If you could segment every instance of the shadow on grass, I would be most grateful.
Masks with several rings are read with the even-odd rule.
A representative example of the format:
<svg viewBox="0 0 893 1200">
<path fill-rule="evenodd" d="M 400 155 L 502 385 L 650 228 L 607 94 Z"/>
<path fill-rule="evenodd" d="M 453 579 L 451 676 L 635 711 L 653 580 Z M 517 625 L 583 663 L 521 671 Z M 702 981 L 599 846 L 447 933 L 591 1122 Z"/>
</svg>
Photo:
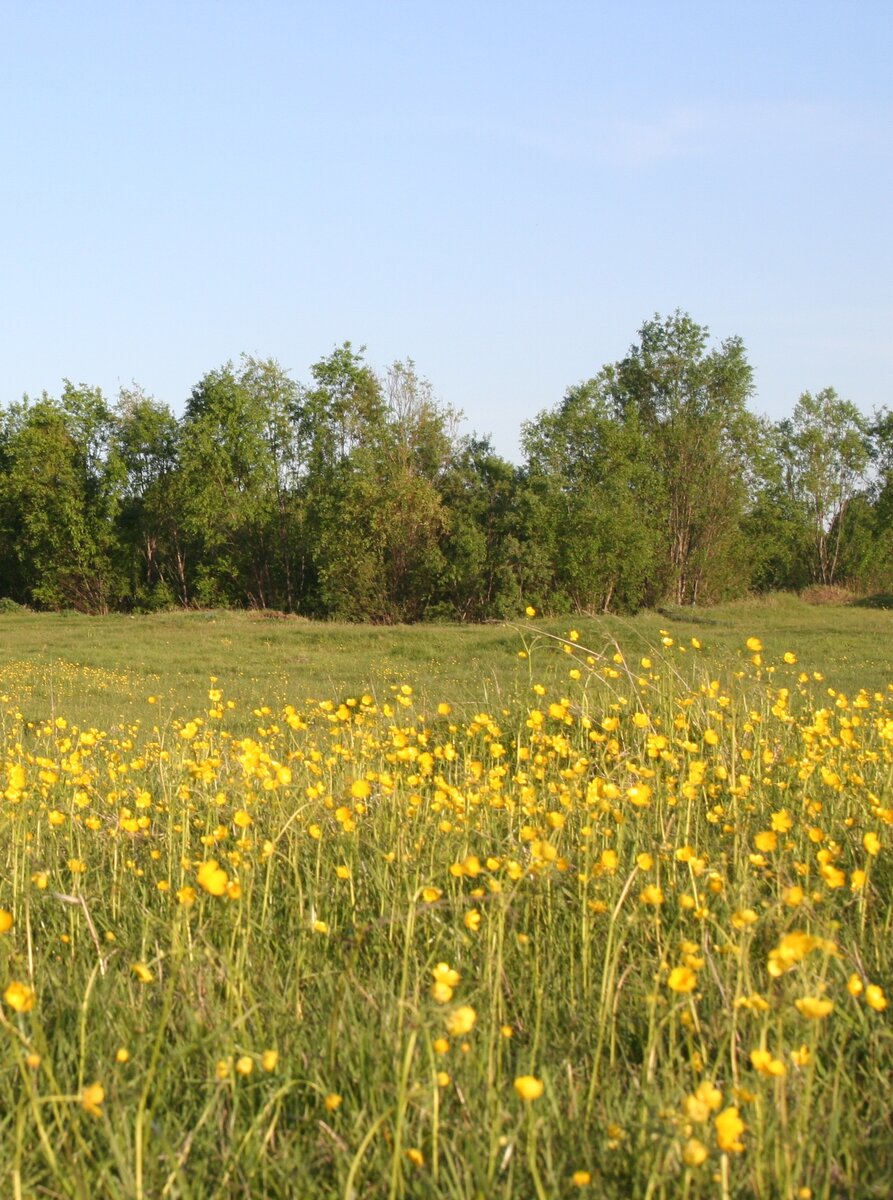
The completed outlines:
<svg viewBox="0 0 893 1200">
<path fill-rule="evenodd" d="M 706 626 L 717 626 L 727 623 L 705 615 L 708 610 L 692 606 L 678 608 L 658 607 L 655 611 L 662 617 L 669 621 L 691 625 Z"/>
<path fill-rule="evenodd" d="M 878 593 L 871 596 L 861 598 L 851 602 L 851 607 L 877 609 L 886 610 L 893 609 L 893 593 Z"/>
</svg>

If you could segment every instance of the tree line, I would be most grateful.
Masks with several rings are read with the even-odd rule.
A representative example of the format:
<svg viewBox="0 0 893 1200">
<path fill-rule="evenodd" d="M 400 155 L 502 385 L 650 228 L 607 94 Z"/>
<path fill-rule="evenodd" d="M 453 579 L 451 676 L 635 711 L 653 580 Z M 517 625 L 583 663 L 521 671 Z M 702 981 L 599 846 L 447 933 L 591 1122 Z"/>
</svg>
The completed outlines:
<svg viewBox="0 0 893 1200">
<path fill-rule="evenodd" d="M 752 413 L 753 373 L 740 337 L 711 344 L 709 330 L 679 311 L 644 322 L 626 357 L 569 389 L 558 404 L 522 426 L 523 463 L 517 467 L 497 454 L 488 439 L 458 434 L 458 413 L 440 402 L 410 359 L 376 372 L 348 341 L 312 366 L 307 383 L 299 383 L 275 362 L 246 356 L 209 372 L 194 386 L 181 417 L 134 385 L 110 403 L 99 389 L 65 382 L 60 397 L 25 398 L 0 410 L 0 597 L 42 609 L 149 611 L 176 606 L 251 606 L 335 619 L 399 622 L 438 619 L 473 621 L 506 616 L 531 602 L 548 611 L 630 611 L 663 603 L 705 604 L 763 590 L 844 584 L 863 592 L 893 589 L 893 415 L 882 411 L 870 419 L 830 388 L 801 395 L 790 417 L 775 423 Z"/>
</svg>

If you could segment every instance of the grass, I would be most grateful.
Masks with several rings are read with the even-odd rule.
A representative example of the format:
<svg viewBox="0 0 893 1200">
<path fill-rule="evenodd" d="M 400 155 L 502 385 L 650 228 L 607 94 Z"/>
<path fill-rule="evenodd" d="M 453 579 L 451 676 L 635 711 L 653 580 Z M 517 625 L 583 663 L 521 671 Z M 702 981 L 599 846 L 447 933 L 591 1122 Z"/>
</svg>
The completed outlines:
<svg viewBox="0 0 893 1200">
<path fill-rule="evenodd" d="M 516 658 L 521 642 L 518 630 L 505 625 L 376 627 L 270 619 L 239 612 L 218 611 L 131 617 L 36 614 L 0 615 L 0 688 L 14 685 L 39 717 L 61 704 L 71 716 L 110 724 L 142 711 L 145 697 L 155 693 L 167 715 L 185 714 L 211 673 L 221 679 L 229 694 L 244 702 L 297 702 L 309 697 L 340 697 L 365 688 L 386 694 L 390 685 L 401 682 L 472 707 L 483 702 L 517 701 L 529 683 L 529 669 Z M 631 618 L 568 619 L 537 622 L 544 634 L 560 637 L 575 623 L 584 644 L 604 649 L 620 640 L 630 653 L 649 654 L 658 644 L 664 627 L 683 642 L 698 636 L 711 660 L 722 670 L 733 668 L 741 654 L 742 635 L 757 635 L 778 652 L 796 645 L 802 662 L 825 673 L 830 684 L 845 691 L 883 687 L 893 674 L 893 657 L 887 649 L 893 624 L 891 611 L 850 605 L 814 607 L 785 594 L 703 610 L 672 608 Z"/>
<path fill-rule="evenodd" d="M 0 819 L 5 824 L 0 884 L 0 1194 L 18 1197 L 526 1197 L 885 1197 L 893 1161 L 887 1086 L 893 1045 L 884 989 L 891 985 L 889 826 L 893 821 L 893 662 L 883 656 L 893 615 L 879 608 L 815 608 L 779 597 L 770 603 L 643 615 L 631 621 L 518 622 L 517 627 L 368 629 L 214 613 L 128 619 L 0 615 Z"/>
</svg>

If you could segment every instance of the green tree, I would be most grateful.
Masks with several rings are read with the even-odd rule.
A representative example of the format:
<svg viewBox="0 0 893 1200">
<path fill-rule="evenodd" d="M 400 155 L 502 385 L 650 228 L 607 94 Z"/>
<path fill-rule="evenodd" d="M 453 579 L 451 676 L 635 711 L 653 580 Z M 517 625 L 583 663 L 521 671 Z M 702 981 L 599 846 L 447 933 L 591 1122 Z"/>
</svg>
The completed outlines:
<svg viewBox="0 0 893 1200">
<path fill-rule="evenodd" d="M 826 388 L 814 395 L 805 391 L 799 399 L 791 418 L 780 424 L 786 463 L 786 481 L 790 498 L 805 509 L 810 532 L 811 574 L 815 582 L 830 585 L 839 581 L 841 557 L 848 529 L 847 509 L 851 501 L 867 484 L 872 452 L 869 425 L 853 403 L 841 399 L 833 388 Z"/>
<path fill-rule="evenodd" d="M 625 420 L 612 402 L 613 373 L 609 371 L 570 390 L 555 411 L 545 413 L 523 427 L 523 443 L 527 461 L 529 545 L 547 547 L 553 575 L 546 589 L 550 606 L 599 611 L 613 607 L 633 610 L 642 603 L 653 564 L 655 534 L 652 517 L 659 479 L 653 475 L 636 412 L 630 411 Z"/>
<path fill-rule="evenodd" d="M 115 412 L 114 444 L 123 469 L 125 481 L 118 522 L 120 541 L 129 559 L 131 602 L 140 607 L 162 607 L 178 600 L 185 605 L 188 601 L 184 537 L 180 521 L 180 490 L 177 485 L 179 425 L 169 407 L 147 395 L 137 386 L 121 390 Z"/>
<path fill-rule="evenodd" d="M 336 578 L 339 568 L 338 530 L 347 486 L 351 479 L 350 454 L 370 440 L 370 431 L 381 427 L 385 418 L 385 405 L 379 380 L 364 358 L 365 346 L 355 351 L 348 340 L 311 366 L 311 385 L 298 387 L 291 410 L 302 468 L 298 487 L 302 516 L 302 552 L 300 556 L 300 588 L 304 609 L 319 616 L 331 615 L 344 604 L 352 608 Z M 358 536 L 359 531 L 344 529 L 344 535 Z"/>
<path fill-rule="evenodd" d="M 440 483 L 440 494 L 447 518 L 441 542 L 444 560 L 440 586 L 440 604 L 444 615 L 466 621 L 476 621 L 507 616 L 518 611 L 524 596 L 521 572 L 531 566 L 523 536 L 519 470 L 495 453 L 488 439 L 469 437 L 460 442 Z"/>
<path fill-rule="evenodd" d="M 251 604 L 262 608 L 294 600 L 287 531 L 284 524 L 285 501 L 292 464 L 292 413 L 296 392 L 295 385 L 275 362 L 261 362 L 245 357 L 237 369 L 231 362 L 205 375 L 192 391 L 180 429 L 179 476 L 183 525 L 190 540 L 194 596 L 200 603 Z"/>
<path fill-rule="evenodd" d="M 748 471 L 757 422 L 746 406 L 753 389 L 752 371 L 741 338 L 731 337 L 709 350 L 709 330 L 678 310 L 671 317 L 645 322 L 627 356 L 611 370 L 611 387 L 616 413 L 625 424 L 635 419 L 647 444 L 652 467 L 661 485 L 660 506 L 648 515 L 660 540 L 648 599 L 653 602 L 668 598 L 680 603 L 706 602 L 746 589 L 748 572 L 742 570 L 741 528 L 748 501 Z"/>
<path fill-rule="evenodd" d="M 646 322 L 624 360 L 605 367 L 593 380 L 569 390 L 560 406 L 524 428 L 532 524 L 528 540 L 547 546 L 552 569 L 551 603 L 585 608 L 636 607 L 641 604 L 706 602 L 745 590 L 750 582 L 742 526 L 753 491 L 751 454 L 760 430 L 746 406 L 752 387 L 752 374 L 741 340 L 733 337 L 710 350 L 709 331 L 681 312 Z"/>
<path fill-rule="evenodd" d="M 387 622 L 419 620 L 435 601 L 444 564 L 440 546 L 446 518 L 438 487 L 452 454 L 451 428 L 455 414 L 435 402 L 429 382 L 419 377 L 411 360 L 392 364 L 382 385 L 351 353 L 350 366 L 355 373 L 354 392 L 363 410 L 353 414 L 349 438 L 327 438 L 325 444 L 332 457 L 311 456 L 314 473 L 308 479 L 315 508 L 320 601 L 326 613 L 344 618 Z M 344 429 L 339 413 L 345 372 L 339 371 L 339 387 L 333 398 L 334 416 L 328 417 L 320 396 L 315 397 L 317 415 L 323 417 L 322 432 Z"/>
<path fill-rule="evenodd" d="M 759 420 L 750 458 L 750 498 L 743 526 L 751 586 L 756 591 L 799 589 L 809 583 L 810 529 L 806 507 L 792 497 L 787 481 L 788 446 L 782 426 L 764 418 Z"/>
<path fill-rule="evenodd" d="M 0 481 L 0 526 L 5 532 L 7 553 L 16 587 L 27 601 L 48 608 L 74 607 L 83 611 L 101 613 L 118 604 L 125 589 L 115 536 L 115 523 L 121 499 L 122 467 L 111 443 L 113 417 L 99 390 L 65 382 L 61 401 L 44 395 L 35 403 L 26 398 L 5 413 L 3 444 L 4 469 Z"/>
</svg>

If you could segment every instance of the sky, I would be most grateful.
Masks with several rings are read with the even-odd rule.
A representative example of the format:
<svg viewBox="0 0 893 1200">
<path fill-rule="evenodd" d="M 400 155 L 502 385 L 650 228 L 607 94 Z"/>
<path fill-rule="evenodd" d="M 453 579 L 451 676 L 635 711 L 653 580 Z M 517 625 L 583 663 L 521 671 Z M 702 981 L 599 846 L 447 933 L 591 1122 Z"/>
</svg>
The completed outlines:
<svg viewBox="0 0 893 1200">
<path fill-rule="evenodd" d="M 614 0 L 609 1 L 326 0 L 0 1 L 0 404 L 60 389 L 65 378 L 99 387 L 111 398 L 134 381 L 179 412 L 201 376 L 243 353 L 275 358 L 299 380 L 310 380 L 310 365 L 349 339 L 375 368 L 411 357 L 442 401 L 464 412 L 466 430 L 490 436 L 498 452 L 518 462 L 521 423 L 558 404 L 567 389 L 625 354 L 645 320 L 682 309 L 719 339 L 741 336 L 755 372 L 754 410 L 778 419 L 789 414 L 801 392 L 832 387 L 867 413 L 893 400 L 893 4 L 885 2 Z"/>
</svg>

